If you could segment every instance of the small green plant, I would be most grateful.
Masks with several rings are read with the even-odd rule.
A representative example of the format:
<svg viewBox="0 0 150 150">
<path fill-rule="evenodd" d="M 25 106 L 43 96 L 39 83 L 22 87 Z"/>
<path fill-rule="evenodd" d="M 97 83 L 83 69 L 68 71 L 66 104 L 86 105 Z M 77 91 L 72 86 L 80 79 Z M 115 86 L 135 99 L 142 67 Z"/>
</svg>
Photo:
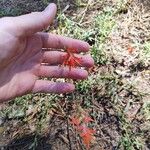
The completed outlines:
<svg viewBox="0 0 150 150">
<path fill-rule="evenodd" d="M 113 12 L 111 11 L 107 11 L 102 13 L 101 13 L 97 16 L 95 17 L 94 22 L 94 28 L 96 33 L 95 36 L 95 42 L 92 47 L 92 54 L 96 63 L 99 64 L 106 64 L 107 62 L 107 54 L 105 50 L 105 46 L 107 46 L 107 42 L 109 35 L 111 32 L 115 24 L 115 22 L 113 18 Z"/>
<path fill-rule="evenodd" d="M 144 114 L 145 118 L 145 119 L 150 121 L 150 101 L 145 101 L 147 102 L 144 102 L 141 112 L 142 113 Z"/>
<path fill-rule="evenodd" d="M 144 49 L 143 52 L 146 56 L 150 58 L 150 42 L 146 42 L 144 45 Z"/>
<path fill-rule="evenodd" d="M 98 37 L 99 42 L 101 43 L 105 43 L 105 41 L 108 37 L 113 28 L 115 24 L 115 20 L 113 18 L 113 12 L 111 11 L 107 11 L 102 13 L 100 13 L 97 17 L 96 15 L 95 21 L 95 25 L 94 23 L 95 29 L 96 27 L 99 32 Z"/>
</svg>

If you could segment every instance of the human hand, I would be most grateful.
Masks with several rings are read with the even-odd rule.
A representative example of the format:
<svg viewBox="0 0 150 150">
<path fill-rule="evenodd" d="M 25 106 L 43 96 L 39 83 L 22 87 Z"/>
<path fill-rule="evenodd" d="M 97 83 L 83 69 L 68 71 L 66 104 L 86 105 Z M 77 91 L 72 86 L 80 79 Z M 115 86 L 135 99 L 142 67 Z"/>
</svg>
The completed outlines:
<svg viewBox="0 0 150 150">
<path fill-rule="evenodd" d="M 40 32 L 52 22 L 55 16 L 56 12 L 56 8 L 55 4 L 51 4 L 42 12 L 36 12 L 29 14 L 16 17 L 5 17 L 0 19 L 0 82 L 0 102 L 6 101 L 16 97 L 21 96 L 28 93 L 35 93 L 39 92 L 50 93 L 63 93 L 72 92 L 75 88 L 73 84 L 69 83 L 64 83 L 54 82 L 42 79 L 40 79 L 41 77 L 60 78 L 83 79 L 87 78 L 88 74 L 87 71 L 79 68 L 72 68 L 71 70 L 67 67 L 61 67 L 57 65 L 62 64 L 64 56 L 66 53 L 59 50 L 65 47 L 78 50 L 78 52 L 87 52 L 89 49 L 89 45 L 85 42 L 57 35 Z M 77 56 L 82 58 L 81 66 L 86 67 L 90 67 L 94 64 L 93 60 L 90 55 L 84 55 L 77 54 Z"/>
</svg>

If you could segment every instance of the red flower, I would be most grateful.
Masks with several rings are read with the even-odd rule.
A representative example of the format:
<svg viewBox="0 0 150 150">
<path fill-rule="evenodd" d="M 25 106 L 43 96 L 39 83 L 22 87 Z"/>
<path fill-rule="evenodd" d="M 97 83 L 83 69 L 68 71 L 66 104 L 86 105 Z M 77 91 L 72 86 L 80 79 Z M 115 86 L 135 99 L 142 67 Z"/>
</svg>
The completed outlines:
<svg viewBox="0 0 150 150">
<path fill-rule="evenodd" d="M 67 49 L 66 52 L 67 50 L 67 55 L 66 53 L 63 57 L 64 62 L 63 60 L 63 65 L 65 66 L 69 66 L 69 70 L 71 70 L 71 68 L 76 68 L 77 66 L 81 66 L 81 59 L 83 58 L 76 57 L 73 52 L 77 52 L 77 50 L 73 49 Z"/>
</svg>

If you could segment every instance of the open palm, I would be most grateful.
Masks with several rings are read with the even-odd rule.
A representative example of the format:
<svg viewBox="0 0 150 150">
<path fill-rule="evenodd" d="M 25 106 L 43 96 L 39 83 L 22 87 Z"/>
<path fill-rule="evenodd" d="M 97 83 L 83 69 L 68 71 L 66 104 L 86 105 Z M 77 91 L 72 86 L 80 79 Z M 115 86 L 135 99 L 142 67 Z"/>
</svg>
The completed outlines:
<svg viewBox="0 0 150 150">
<path fill-rule="evenodd" d="M 36 92 L 55 93 L 61 93 L 70 92 L 74 90 L 74 85 L 70 83 L 61 83 L 40 79 L 42 77 L 58 78 L 62 78 L 83 79 L 87 77 L 87 71 L 82 69 L 76 68 L 71 69 L 71 71 L 66 67 L 60 67 L 59 64 L 62 64 L 65 53 L 59 50 L 65 47 L 78 50 L 78 52 L 85 52 L 89 50 L 89 46 L 87 43 L 69 38 L 51 34 L 40 32 L 43 28 L 48 26 L 55 16 L 56 11 L 56 7 L 53 3 L 47 7 L 45 11 L 33 13 L 26 15 L 15 17 L 2 18 L 0 21 L 1 30 L 0 28 L 0 93 L 0 102 L 4 101 L 9 100 L 17 96 L 20 96 L 31 92 L 36 93 Z M 86 67 L 91 67 L 93 64 L 93 59 L 88 55 L 83 56 L 78 54 L 75 54 L 82 58 L 81 66 Z"/>
</svg>

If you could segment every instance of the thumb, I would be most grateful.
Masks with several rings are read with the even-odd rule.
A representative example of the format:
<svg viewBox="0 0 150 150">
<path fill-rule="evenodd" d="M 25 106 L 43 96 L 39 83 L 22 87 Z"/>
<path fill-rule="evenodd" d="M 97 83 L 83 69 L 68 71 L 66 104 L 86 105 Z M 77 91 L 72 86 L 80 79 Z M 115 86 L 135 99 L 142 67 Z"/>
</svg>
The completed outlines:
<svg viewBox="0 0 150 150">
<path fill-rule="evenodd" d="M 44 11 L 40 12 L 34 12 L 29 14 L 16 17 L 12 17 L 13 27 L 13 29 L 11 29 L 11 32 L 14 32 L 15 35 L 20 36 L 27 36 L 35 33 L 42 30 L 50 24 L 53 20 L 56 14 L 56 11 L 57 9 L 55 4 L 52 3 L 48 5 Z"/>
</svg>

